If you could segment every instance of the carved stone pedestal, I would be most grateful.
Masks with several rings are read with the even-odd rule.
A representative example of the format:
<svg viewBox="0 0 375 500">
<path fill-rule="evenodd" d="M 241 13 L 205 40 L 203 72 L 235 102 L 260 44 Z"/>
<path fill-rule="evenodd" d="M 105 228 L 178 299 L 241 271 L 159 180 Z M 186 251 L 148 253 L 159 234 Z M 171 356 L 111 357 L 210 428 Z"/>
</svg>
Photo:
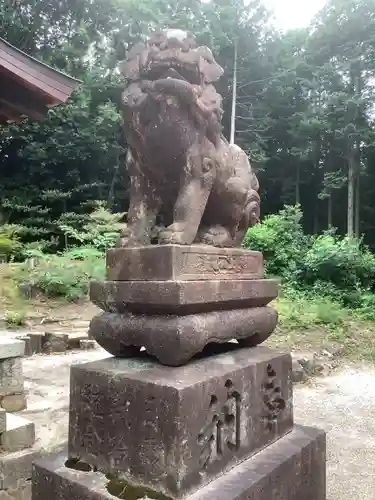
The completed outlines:
<svg viewBox="0 0 375 500">
<path fill-rule="evenodd" d="M 274 487 L 283 488 L 285 495 L 277 497 L 286 500 L 305 498 L 309 500 L 324 500 L 324 436 L 318 432 L 293 427 L 291 368 L 291 357 L 262 347 L 242 349 L 233 345 L 221 346 L 223 353 L 199 359 L 184 367 L 174 368 L 164 367 L 146 355 L 130 360 L 114 358 L 72 367 L 70 409 L 69 456 L 36 467 L 33 500 L 60 499 L 58 500 L 114 498 L 107 494 L 133 485 L 145 489 L 140 496 L 117 496 L 124 499 L 161 498 L 181 499 L 242 498 L 233 495 L 231 481 L 241 481 L 237 486 L 239 494 L 247 492 L 248 498 L 269 500 Z M 262 496 L 250 496 L 263 489 Z M 286 495 L 290 488 L 294 495 Z M 265 471 L 272 475 L 267 480 Z"/>
<path fill-rule="evenodd" d="M 165 365 L 177 366 L 185 363 L 211 343 L 222 343 L 236 338 L 242 346 L 255 346 L 264 341 L 273 331 L 277 322 L 277 312 L 266 305 L 277 296 L 277 281 L 263 279 L 263 261 L 261 253 L 238 249 L 221 249 L 205 246 L 191 246 L 165 245 L 152 247 L 111 249 L 107 254 L 107 281 L 91 283 L 90 299 L 105 312 L 93 319 L 90 326 L 90 334 L 102 347 L 115 356 L 130 357 L 137 355 L 142 347 Z"/>
<path fill-rule="evenodd" d="M 326 500 L 325 446 L 325 433 L 315 429 L 296 426 L 293 431 L 249 459 L 236 466 L 193 494 L 186 496 L 186 500 Z M 142 486 L 133 487 L 128 483 L 92 470 L 85 471 L 72 469 L 65 466 L 67 456 L 57 455 L 38 464 L 34 470 L 33 485 L 33 500 L 113 500 L 117 498 L 131 500 L 172 500 L 168 496 L 152 491 Z"/>
<path fill-rule="evenodd" d="M 33 484 L 33 500 L 101 500 L 118 498 L 128 500 L 325 500 L 325 436 L 321 431 L 293 426 L 291 356 L 258 345 L 270 335 L 276 326 L 277 313 L 267 305 L 277 294 L 277 282 L 263 279 L 262 257 L 259 253 L 236 249 L 218 249 L 207 247 L 162 247 L 112 250 L 108 254 L 108 281 L 91 283 L 91 299 L 105 311 L 91 321 L 90 334 L 109 352 L 118 356 L 71 368 L 71 379 L 68 454 L 55 456 L 35 466 Z M 237 339 L 238 343 L 228 343 L 229 339 Z"/>
<path fill-rule="evenodd" d="M 291 431 L 293 425 L 292 408 L 291 359 L 289 355 L 278 354 L 266 348 L 242 349 L 237 348 L 231 352 L 201 359 L 180 368 L 166 368 L 148 358 L 129 360 L 114 358 L 72 367 L 71 374 L 69 453 L 71 458 L 78 458 L 99 470 L 126 477 L 135 484 L 139 483 L 173 497 L 179 498 L 205 484 L 229 468 Z"/>
</svg>

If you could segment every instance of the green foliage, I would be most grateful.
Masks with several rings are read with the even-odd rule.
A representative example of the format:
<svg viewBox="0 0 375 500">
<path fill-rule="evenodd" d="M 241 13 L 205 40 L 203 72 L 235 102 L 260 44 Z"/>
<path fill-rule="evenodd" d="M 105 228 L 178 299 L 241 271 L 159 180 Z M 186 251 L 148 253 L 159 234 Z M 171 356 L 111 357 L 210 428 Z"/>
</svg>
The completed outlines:
<svg viewBox="0 0 375 500">
<path fill-rule="evenodd" d="M 21 245 L 19 239 L 18 234 L 20 230 L 19 226 L 5 224 L 0 227 L 0 255 L 2 255 L 7 259 L 8 259 L 19 252 Z"/>
<path fill-rule="evenodd" d="M 249 249 L 262 251 L 265 257 L 267 274 L 281 277 L 285 283 L 295 288 L 308 291 L 312 297 L 327 297 L 339 303 L 353 307 L 370 309 L 366 304 L 371 296 L 368 292 L 375 284 L 375 257 L 359 239 L 336 236 L 333 231 L 314 237 L 310 237 L 304 234 L 301 221 L 302 213 L 299 207 L 286 207 L 277 214 L 266 217 L 262 223 L 249 229 L 244 240 L 244 246 Z M 368 297 L 365 301 L 361 297 Z"/>
<path fill-rule="evenodd" d="M 339 302 L 326 296 L 317 295 L 315 292 L 304 290 L 296 289 L 285 284 L 282 288 L 281 295 L 277 302 L 277 307 L 279 314 L 279 323 L 282 328 L 291 329 L 302 329 L 320 326 L 334 329 L 340 326 L 348 319 L 349 313 Z"/>
<path fill-rule="evenodd" d="M 124 218 L 125 213 L 112 213 L 106 209 L 104 202 L 97 202 L 95 210 L 86 216 L 80 216 L 74 213 L 70 213 L 62 214 L 57 223 L 57 225 L 64 235 L 66 246 L 71 245 L 75 246 L 79 244 L 92 247 L 102 252 L 108 248 L 114 246 L 120 232 L 124 225 L 124 222 L 119 222 Z"/>
<path fill-rule="evenodd" d="M 375 257 L 358 239 L 331 235 L 320 235 L 312 239 L 312 243 L 305 256 L 303 263 L 303 269 L 301 273 L 300 278 L 308 284 L 313 284 L 319 281 L 322 283 L 327 282 L 344 291 L 348 290 L 365 289 L 374 284 L 375 272 Z"/>
<path fill-rule="evenodd" d="M 85 297 L 87 294 L 90 281 L 94 279 L 99 279 L 103 280 L 105 275 L 105 259 L 103 254 L 96 249 L 91 248 L 85 249 L 82 248 L 78 250 L 73 249 L 54 255 L 44 255 L 43 257 L 35 267 L 30 267 L 27 262 L 17 267 L 13 273 L 13 279 L 20 284 L 25 283 L 29 284 L 47 297 L 56 298 L 60 297 L 69 300 L 74 300 Z"/>
<path fill-rule="evenodd" d="M 26 324 L 26 312 L 23 310 L 19 311 L 7 311 L 5 315 L 5 321 L 8 327 L 13 328 L 15 328 L 23 326 Z"/>
<path fill-rule="evenodd" d="M 298 271 L 301 267 L 309 242 L 309 238 L 304 234 L 301 222 L 302 216 L 302 212 L 299 206 L 287 206 L 278 213 L 265 217 L 262 223 L 254 226 L 248 230 L 245 236 L 243 244 L 246 248 L 263 252 L 265 258 L 266 270 L 269 275 L 278 276 L 287 279 L 291 279 L 296 277 Z"/>
</svg>

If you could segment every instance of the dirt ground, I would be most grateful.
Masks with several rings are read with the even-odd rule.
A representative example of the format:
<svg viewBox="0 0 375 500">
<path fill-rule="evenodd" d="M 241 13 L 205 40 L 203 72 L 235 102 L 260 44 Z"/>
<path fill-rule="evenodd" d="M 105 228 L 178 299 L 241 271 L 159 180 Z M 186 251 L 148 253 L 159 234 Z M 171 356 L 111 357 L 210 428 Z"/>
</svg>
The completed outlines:
<svg viewBox="0 0 375 500">
<path fill-rule="evenodd" d="M 356 498 L 363 500 L 375 500 L 375 476 L 374 472 L 375 456 L 375 370 L 367 365 L 353 366 L 349 365 L 326 377 L 318 378 L 307 384 L 295 386 L 294 399 L 296 422 L 306 425 L 317 426 L 326 430 L 328 434 L 328 489 L 327 500 L 352 500 Z M 106 353 L 100 349 L 91 351 L 69 352 L 68 354 L 49 356 L 38 355 L 24 359 L 24 369 L 28 394 L 28 410 L 21 413 L 36 423 L 38 443 L 48 450 L 67 440 L 69 389 L 69 368 L 74 363 L 82 363 L 106 357 Z"/>
</svg>

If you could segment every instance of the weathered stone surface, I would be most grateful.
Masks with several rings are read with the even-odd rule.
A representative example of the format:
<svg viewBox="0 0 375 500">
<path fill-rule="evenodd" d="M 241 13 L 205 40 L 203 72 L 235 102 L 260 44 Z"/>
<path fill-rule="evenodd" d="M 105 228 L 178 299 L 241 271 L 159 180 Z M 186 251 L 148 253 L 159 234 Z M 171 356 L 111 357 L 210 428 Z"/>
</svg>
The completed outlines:
<svg viewBox="0 0 375 500">
<path fill-rule="evenodd" d="M 304 369 L 297 359 L 293 358 L 292 359 L 292 379 L 294 383 L 304 382 L 302 381 L 306 380 L 307 376 Z"/>
<path fill-rule="evenodd" d="M 25 356 L 30 356 L 42 352 L 42 341 L 44 334 L 40 332 L 29 331 L 31 332 L 25 332 L 21 335 L 17 336 L 17 339 L 22 340 L 25 344 Z"/>
<path fill-rule="evenodd" d="M 325 434 L 321 431 L 311 428 L 296 426 L 293 431 L 257 454 L 240 464 L 199 490 L 186 497 L 187 500 L 326 500 L 326 468 L 325 463 L 326 447 Z M 108 492 L 110 484 L 104 475 L 99 472 L 86 472 L 73 470 L 65 467 L 66 456 L 61 454 L 46 458 L 36 464 L 33 474 L 33 500 L 49 500 L 53 499 L 68 500 L 111 500 L 115 497 Z M 139 494 L 132 498 L 139 500 L 144 499 L 144 489 L 139 488 Z M 169 500 L 164 496 L 151 495 L 146 498 L 157 498 L 161 500 Z"/>
<path fill-rule="evenodd" d="M 17 336 L 17 339 L 23 342 L 24 342 L 24 356 L 28 356 L 32 355 L 31 345 L 31 341 L 29 336 L 25 334 L 26 335 L 23 335 Z"/>
<path fill-rule="evenodd" d="M 110 358 L 84 365 L 73 366 L 71 372 L 69 451 L 70 457 L 78 457 L 105 472 L 124 474 L 130 479 L 179 497 L 191 489 L 205 484 L 223 472 L 291 431 L 293 423 L 292 408 L 291 357 L 265 348 L 239 349 L 230 344 L 226 348 L 231 352 L 197 360 L 182 368 L 166 368 L 144 356 L 133 360 Z"/>
<path fill-rule="evenodd" d="M 192 314 L 212 311 L 265 306 L 278 296 L 278 282 L 274 280 L 239 280 L 176 281 L 109 281 L 105 282 L 93 281 L 90 285 L 90 298 L 92 302 L 102 309 L 109 312 L 124 312 L 128 311 L 149 314 Z"/>
<path fill-rule="evenodd" d="M 84 339 L 80 340 L 79 348 L 85 350 L 89 350 L 94 349 L 98 346 L 97 345 L 96 341 L 88 339 Z"/>
<path fill-rule="evenodd" d="M 0 456 L 0 489 L 6 490 L 11 489 L 15 490 L 19 486 L 20 482 L 30 480 L 32 476 L 32 465 L 36 458 L 40 458 L 39 453 L 34 449 L 27 449 L 13 453 L 7 453 Z"/>
<path fill-rule="evenodd" d="M 187 363 L 194 355 L 200 353 L 208 343 L 223 343 L 236 338 L 241 345 L 250 347 L 260 344 L 270 336 L 277 324 L 277 312 L 269 307 L 257 307 L 259 308 L 241 309 L 179 316 L 173 315 L 149 315 L 126 313 L 103 313 L 93 318 L 90 324 L 89 336 L 97 341 L 99 345 L 115 356 L 124 357 L 134 357 L 143 345 L 148 353 L 155 356 L 164 365 L 177 366 Z"/>
<path fill-rule="evenodd" d="M 39 333 L 30 333 L 29 335 L 31 347 L 31 350 L 32 354 L 37 354 L 42 352 L 42 344 L 43 334 Z"/>
<path fill-rule="evenodd" d="M 24 356 L 25 348 L 25 344 L 22 340 L 16 339 L 11 339 L 0 337 L 0 360 L 11 358 L 21 357 Z"/>
<path fill-rule="evenodd" d="M 10 452 L 14 452 L 19 451 L 25 448 L 29 448 L 33 446 L 35 442 L 35 427 L 34 423 L 19 416 L 8 414 L 7 416 L 6 431 L 0 434 L 0 446 L 3 451 Z"/>
<path fill-rule="evenodd" d="M 220 249 L 207 246 L 195 245 L 190 246 L 176 245 L 157 245 L 137 248 L 116 248 L 107 250 L 107 281 L 160 281 L 169 280 L 194 281 L 201 280 L 260 279 L 264 277 L 263 258 L 262 253 L 239 249 Z"/>
<path fill-rule="evenodd" d="M 20 480 L 17 485 L 13 490 L 13 488 L 5 490 L 0 490 L 0 500 L 32 500 L 32 485 L 31 480 L 23 481 L 25 480 Z"/>
<path fill-rule="evenodd" d="M 118 244 L 122 246 L 144 246 L 156 239 L 159 243 L 190 244 L 197 242 L 220 247 L 240 246 L 247 228 L 259 221 L 260 213 L 259 183 L 251 167 L 247 154 L 237 145 L 229 144 L 222 133 L 222 98 L 213 85 L 224 72 L 217 63 L 208 47 L 197 47 L 193 36 L 186 32 L 175 29 L 156 34 L 143 43 L 139 43 L 128 53 L 130 58 L 121 66 L 128 84 L 121 99 L 128 146 L 127 157 L 127 170 L 131 178 L 128 222 Z M 162 225 L 161 230 L 155 230 L 157 217 Z M 142 141 L 138 139 L 142 129 Z"/>
<path fill-rule="evenodd" d="M 52 333 L 46 332 L 43 339 L 42 344 L 42 348 L 43 352 L 48 353 L 53 353 L 64 352 L 68 349 L 69 345 L 69 335 L 65 333 L 54 332 Z"/>
<path fill-rule="evenodd" d="M 0 406 L 8 412 L 15 412 L 24 410 L 27 406 L 26 398 L 24 393 L 20 393 L 16 394 L 10 394 L 0 398 Z"/>
<path fill-rule="evenodd" d="M 68 344 L 69 349 L 80 349 L 81 347 L 81 342 L 87 341 L 88 339 L 88 334 L 87 330 L 84 332 L 74 332 L 69 334 L 68 343 Z"/>
<path fill-rule="evenodd" d="M 0 434 L 6 430 L 6 419 L 7 415 L 5 410 L 1 408 L 0 409 Z"/>
<path fill-rule="evenodd" d="M 22 368 L 22 359 L 19 357 L 13 357 L 6 359 L 0 359 L 0 396 L 5 396 L 10 394 L 22 392 L 24 388 L 24 380 Z M 23 348 L 25 344 L 22 342 Z"/>
</svg>

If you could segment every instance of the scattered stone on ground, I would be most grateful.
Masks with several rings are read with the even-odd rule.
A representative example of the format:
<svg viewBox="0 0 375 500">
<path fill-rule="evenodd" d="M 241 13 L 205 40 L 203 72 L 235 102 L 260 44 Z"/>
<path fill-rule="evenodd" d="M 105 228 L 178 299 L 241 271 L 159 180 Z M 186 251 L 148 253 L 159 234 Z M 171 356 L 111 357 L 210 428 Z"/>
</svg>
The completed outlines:
<svg viewBox="0 0 375 500">
<path fill-rule="evenodd" d="M 75 328 L 72 323 L 69 327 L 62 325 L 59 330 L 46 327 L 43 331 L 38 331 L 22 329 L 14 330 L 0 330 L 0 339 L 2 344 L 3 340 L 16 341 L 24 345 L 24 350 L 25 356 L 31 356 L 35 354 L 46 353 L 46 354 L 61 353 L 71 350 L 78 349 L 89 349 L 94 345 L 88 338 L 88 329 L 89 323 L 87 320 L 85 328 Z"/>
</svg>

